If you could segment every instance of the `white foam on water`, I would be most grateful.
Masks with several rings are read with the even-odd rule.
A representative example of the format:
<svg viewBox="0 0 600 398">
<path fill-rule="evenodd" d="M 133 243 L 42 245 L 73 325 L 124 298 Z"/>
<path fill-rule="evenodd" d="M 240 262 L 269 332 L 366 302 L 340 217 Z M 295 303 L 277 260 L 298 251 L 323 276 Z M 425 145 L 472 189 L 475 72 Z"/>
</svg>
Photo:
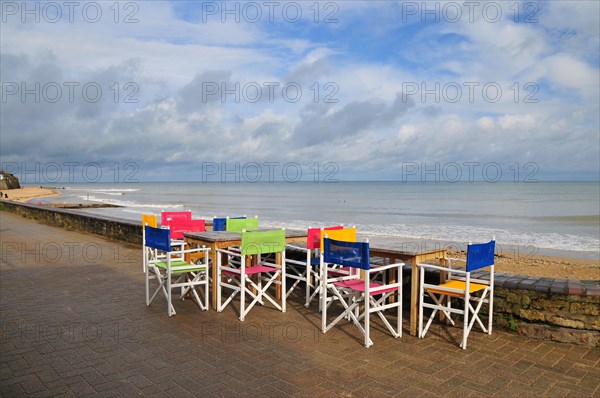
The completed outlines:
<svg viewBox="0 0 600 398">
<path fill-rule="evenodd" d="M 394 237 L 401 239 L 440 241 L 447 245 L 463 245 L 468 242 L 485 242 L 495 237 L 498 244 L 517 246 L 523 248 L 532 248 L 588 252 L 598 252 L 600 248 L 598 240 L 591 237 L 572 234 L 542 233 L 529 234 L 500 229 L 458 226 L 436 226 L 401 224 L 376 225 L 370 224 L 355 224 L 360 234 L 369 236 Z M 298 220 L 289 220 L 284 222 L 274 221 L 261 221 L 260 226 L 295 229 L 305 229 L 309 227 L 319 227 L 336 224 L 312 221 Z"/>
<path fill-rule="evenodd" d="M 105 195 L 119 196 L 124 195 L 127 193 L 140 191 L 138 189 L 126 188 L 121 189 L 113 188 L 96 188 L 98 189 L 92 188 L 65 188 L 68 190 L 76 192 L 84 192 L 95 193 Z"/>
</svg>

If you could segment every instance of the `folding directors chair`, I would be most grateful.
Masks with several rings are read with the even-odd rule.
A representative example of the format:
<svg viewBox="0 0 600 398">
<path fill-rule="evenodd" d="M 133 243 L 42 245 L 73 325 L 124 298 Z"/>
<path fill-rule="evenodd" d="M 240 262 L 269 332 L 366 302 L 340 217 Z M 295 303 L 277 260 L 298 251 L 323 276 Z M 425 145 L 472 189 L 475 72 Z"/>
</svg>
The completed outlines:
<svg viewBox="0 0 600 398">
<path fill-rule="evenodd" d="M 442 311 L 450 324 L 455 325 L 452 314 L 458 314 L 463 316 L 463 332 L 460 347 L 466 349 L 468 336 L 476 321 L 485 333 L 491 334 L 492 330 L 493 297 L 494 289 L 494 261 L 495 239 L 487 243 L 477 244 L 468 244 L 465 270 L 453 268 L 449 260 L 447 267 L 428 264 L 418 264 L 420 271 L 419 335 L 420 338 L 424 338 L 438 311 Z M 430 284 L 425 282 L 425 269 L 436 270 L 447 273 L 447 281 L 440 284 Z M 489 267 L 489 280 L 476 279 L 471 276 L 471 272 Z M 479 313 L 484 303 L 488 303 L 488 313 L 487 326 L 480 320 Z M 423 327 L 423 308 L 433 309 L 427 322 Z M 459 307 L 452 307 L 452 298 L 462 301 L 463 305 Z M 452 260 L 465 261 L 458 259 L 448 259 Z M 429 303 L 426 299 L 430 299 Z"/>
</svg>

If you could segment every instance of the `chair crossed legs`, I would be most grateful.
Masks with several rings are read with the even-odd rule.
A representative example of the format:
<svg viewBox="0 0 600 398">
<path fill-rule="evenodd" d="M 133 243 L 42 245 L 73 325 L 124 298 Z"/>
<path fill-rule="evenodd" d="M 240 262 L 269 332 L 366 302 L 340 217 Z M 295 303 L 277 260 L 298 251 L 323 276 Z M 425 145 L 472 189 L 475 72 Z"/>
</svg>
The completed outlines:
<svg viewBox="0 0 600 398">
<path fill-rule="evenodd" d="M 209 306 L 208 299 L 209 295 L 208 256 L 209 248 L 201 248 L 173 251 L 172 248 L 169 230 L 145 226 L 145 251 L 144 255 L 146 259 L 145 281 L 146 303 L 149 306 L 159 293 L 163 293 L 167 301 L 169 317 L 176 314 L 172 301 L 172 289 L 181 288 L 181 300 L 190 292 L 201 310 L 208 310 Z M 190 264 L 185 261 L 184 255 L 203 253 L 203 261 L 199 264 Z M 157 281 L 157 286 L 150 297 L 150 281 Z M 154 253 L 164 253 L 158 256 Z"/>
<path fill-rule="evenodd" d="M 250 310 L 259 302 L 262 306 L 266 300 L 282 312 L 286 312 L 285 290 L 286 292 L 285 241 L 285 230 L 276 230 L 272 231 L 256 231 L 250 232 L 242 231 L 241 247 L 239 252 L 221 248 L 217 257 L 217 311 L 222 312 L 225 307 L 231 303 L 237 294 L 240 299 L 239 318 L 242 322 Z M 281 284 L 281 303 L 270 296 L 267 290 L 274 284 Z M 279 253 L 281 257 L 281 264 L 273 263 L 262 257 L 272 253 Z M 230 261 L 223 265 L 222 254 L 232 258 L 239 258 L 239 263 Z M 223 289 L 227 289 L 231 292 L 224 301 L 222 297 Z M 254 265 L 250 264 L 252 256 L 257 256 L 258 262 Z M 251 300 L 249 304 L 246 303 L 247 297 Z M 255 283 L 253 276 L 258 279 Z"/>
<path fill-rule="evenodd" d="M 294 280 L 293 284 L 289 287 L 286 294 L 286 299 L 296 287 L 304 283 L 305 287 L 305 306 L 308 307 L 315 296 L 320 293 L 319 282 L 320 256 L 319 256 L 321 240 L 321 235 L 323 230 L 329 231 L 343 229 L 342 225 L 338 226 L 323 228 L 309 228 L 307 232 L 307 239 L 306 248 L 293 245 L 286 246 L 305 253 L 305 260 L 286 259 L 286 274 L 288 278 Z"/>
<path fill-rule="evenodd" d="M 487 243 L 479 244 L 469 244 L 467 249 L 466 270 L 453 269 L 450 263 L 448 267 L 426 264 L 418 264 L 420 271 L 420 279 L 419 330 L 419 337 L 424 338 L 436 315 L 439 311 L 443 312 L 449 323 L 456 325 L 451 314 L 458 314 L 463 316 L 463 331 L 460 346 L 463 350 L 467 348 L 467 339 L 476 321 L 485 333 L 491 334 L 492 330 L 493 297 L 494 287 L 494 259 L 495 241 L 493 240 Z M 431 269 L 447 273 L 448 280 L 440 284 L 430 284 L 425 282 L 425 269 Z M 471 278 L 471 272 L 480 269 L 489 267 L 489 280 Z M 484 303 L 488 303 L 488 313 L 487 326 L 480 320 L 479 313 Z M 423 308 L 433 309 L 424 327 Z M 462 300 L 464 305 L 460 307 L 452 307 L 452 298 Z"/>
<path fill-rule="evenodd" d="M 370 314 L 377 314 L 393 337 L 402 337 L 402 269 L 403 263 L 398 263 L 372 268 L 370 262 L 368 242 L 349 242 L 330 239 L 325 236 L 321 259 L 321 298 L 322 332 L 325 333 L 343 319 L 349 319 L 360 331 L 364 338 L 364 344 L 368 349 L 373 343 L 370 334 Z M 385 282 L 385 275 L 380 282 L 375 282 L 371 279 L 379 274 L 392 269 L 396 270 L 398 277 L 396 282 Z M 328 311 L 335 302 L 342 304 L 343 311 L 332 321 L 328 323 Z M 349 274 L 345 275 L 333 270 L 335 274 L 331 275 L 331 263 L 351 268 Z M 386 318 L 385 311 L 395 309 L 396 321 L 395 326 Z M 387 302 L 393 295 L 397 299 L 392 302 Z M 361 280 L 361 270 L 364 275 Z"/>
</svg>

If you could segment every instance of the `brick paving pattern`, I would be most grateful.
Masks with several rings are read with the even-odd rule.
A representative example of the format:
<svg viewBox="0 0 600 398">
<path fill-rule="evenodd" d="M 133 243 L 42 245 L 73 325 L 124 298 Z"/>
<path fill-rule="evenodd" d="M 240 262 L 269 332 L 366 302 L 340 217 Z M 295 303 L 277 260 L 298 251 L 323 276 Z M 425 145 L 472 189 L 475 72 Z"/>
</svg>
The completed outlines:
<svg viewBox="0 0 600 398">
<path fill-rule="evenodd" d="M 440 396 L 600 396 L 600 349 L 535 340 L 498 330 L 490 336 L 474 331 L 469 339 L 469 348 L 465 351 L 458 348 L 459 330 L 437 326 L 423 340 L 407 335 L 405 318 L 404 337 L 395 340 L 378 325 L 373 332 L 374 347 L 364 349 L 358 329 L 347 323 L 324 335 L 319 332 L 320 320 L 315 304 L 309 309 L 302 307 L 302 297 L 292 297 L 285 315 L 269 307 L 255 307 L 242 323 L 231 306 L 222 313 L 200 311 L 191 300 L 175 302 L 176 316 L 168 318 L 165 299 L 160 297 L 148 308 L 144 301 L 144 283 L 141 268 L 141 248 L 110 241 L 93 235 L 57 229 L 0 211 L 1 256 L 0 271 L 0 397 L 27 396 L 224 396 L 323 396 L 327 397 Z"/>
</svg>

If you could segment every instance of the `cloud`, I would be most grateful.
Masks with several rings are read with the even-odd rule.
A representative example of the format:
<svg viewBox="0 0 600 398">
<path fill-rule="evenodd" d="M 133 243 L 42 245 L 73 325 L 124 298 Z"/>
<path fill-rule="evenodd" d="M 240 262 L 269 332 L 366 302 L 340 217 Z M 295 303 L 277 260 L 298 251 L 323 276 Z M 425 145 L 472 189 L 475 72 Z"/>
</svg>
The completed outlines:
<svg viewBox="0 0 600 398">
<path fill-rule="evenodd" d="M 226 91 L 221 87 L 232 87 L 231 81 L 232 73 L 229 71 L 223 71 L 217 70 L 215 71 L 208 71 L 201 73 L 195 75 L 191 82 L 182 87 L 177 98 L 177 106 L 179 111 L 183 113 L 190 113 L 198 111 L 209 104 L 214 104 L 222 101 L 222 93 Z"/>
<path fill-rule="evenodd" d="M 197 170 L 203 161 L 296 161 L 305 164 L 335 162 L 347 177 L 392 178 L 403 161 L 496 161 L 504 164 L 537 162 L 543 172 L 570 171 L 598 175 L 599 143 L 598 2 L 538 2 L 537 23 L 514 23 L 509 5 L 502 2 L 504 17 L 493 24 L 481 17 L 456 23 L 411 20 L 403 24 L 398 3 L 340 2 L 335 13 L 338 23 L 323 24 L 323 8 L 317 23 L 309 13 L 299 22 L 222 23 L 220 19 L 203 21 L 197 5 L 163 2 L 138 3 L 137 24 L 114 23 L 108 4 L 101 3 L 107 18 L 94 25 L 78 18 L 72 23 L 24 23 L 12 17 L 2 26 L 1 47 L 2 95 L 0 129 L 0 155 L 3 162 L 52 161 L 138 162 L 147 178 L 182 176 L 184 170 Z M 403 97 L 407 83 L 430 89 L 454 82 L 463 88 L 463 95 L 456 102 L 441 93 Z M 243 95 L 222 95 L 222 90 L 250 84 L 263 86 L 263 96 L 255 103 Z M 303 92 L 297 102 L 282 97 L 281 87 L 290 81 L 298 84 Z M 497 102 L 481 97 L 481 87 L 491 82 L 503 88 Z M 265 82 L 278 82 L 273 99 L 265 95 Z M 62 89 L 61 99 L 51 102 L 53 83 Z M 479 83 L 471 102 L 465 82 Z M 21 88 L 34 89 L 39 82 L 38 94 L 22 94 Z M 102 89 L 102 97 L 92 101 L 95 87 Z M 69 87 L 74 87 L 74 101 L 69 101 Z M 206 91 L 218 87 L 214 95 Z"/>
<path fill-rule="evenodd" d="M 566 54 L 560 53 L 546 58 L 542 61 L 546 71 L 546 76 L 556 84 L 565 87 L 588 91 L 593 91 L 598 94 L 599 79 L 598 70 L 595 70 L 583 61 L 575 58 Z"/>
<path fill-rule="evenodd" d="M 381 100 L 373 98 L 368 100 L 352 102 L 340 108 L 336 107 L 329 107 L 319 104 L 311 104 L 303 108 L 300 114 L 300 121 L 296 126 L 293 133 L 294 141 L 302 145 L 309 146 L 322 144 L 324 142 L 353 140 L 355 135 L 362 133 L 371 128 L 379 128 L 384 129 L 391 126 L 394 122 L 415 105 L 411 98 L 403 102 L 402 95 L 398 94 L 390 106 Z"/>
</svg>

